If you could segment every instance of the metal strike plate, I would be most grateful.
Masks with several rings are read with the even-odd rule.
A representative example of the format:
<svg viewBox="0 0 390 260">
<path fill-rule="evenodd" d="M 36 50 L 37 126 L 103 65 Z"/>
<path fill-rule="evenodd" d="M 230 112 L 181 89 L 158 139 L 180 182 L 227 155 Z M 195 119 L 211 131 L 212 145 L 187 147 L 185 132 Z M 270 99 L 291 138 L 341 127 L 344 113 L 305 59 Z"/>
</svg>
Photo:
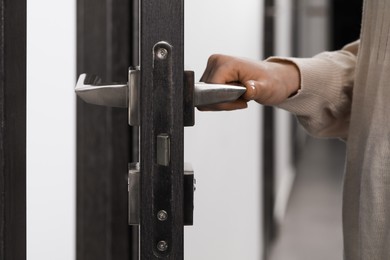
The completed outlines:
<svg viewBox="0 0 390 260">
<path fill-rule="evenodd" d="M 129 165 L 128 180 L 128 221 L 129 225 L 139 225 L 140 221 L 140 170 L 139 163 L 130 163 Z"/>
<path fill-rule="evenodd" d="M 136 68 L 130 68 L 129 71 L 128 80 L 129 94 L 128 101 L 129 99 L 128 108 L 128 121 L 129 125 L 134 126 L 139 126 L 140 124 L 140 106 L 139 102 L 140 98 L 140 76 L 141 70 L 140 72 L 139 67 L 134 67 Z"/>
<path fill-rule="evenodd" d="M 164 133 L 165 134 L 159 134 L 157 137 L 157 164 L 163 166 L 169 166 L 170 160 L 170 138 L 168 134 Z"/>
<path fill-rule="evenodd" d="M 128 184 L 128 225 L 140 225 L 140 170 L 139 163 L 129 163 Z M 194 196 L 195 186 L 194 172 L 190 163 L 184 163 L 184 177 L 183 181 L 184 189 L 184 225 L 193 225 Z M 169 216 L 169 212 L 164 209 L 159 209 L 156 214 L 156 218 L 160 221 L 165 221 Z"/>
</svg>

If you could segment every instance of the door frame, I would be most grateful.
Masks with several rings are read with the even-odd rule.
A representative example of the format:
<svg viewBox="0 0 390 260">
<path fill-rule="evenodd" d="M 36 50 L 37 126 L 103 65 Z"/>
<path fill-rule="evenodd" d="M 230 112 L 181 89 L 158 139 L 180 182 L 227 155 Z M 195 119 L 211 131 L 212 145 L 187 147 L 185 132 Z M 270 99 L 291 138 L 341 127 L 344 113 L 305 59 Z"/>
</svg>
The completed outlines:
<svg viewBox="0 0 390 260">
<path fill-rule="evenodd" d="M 273 107 L 265 106 L 263 112 L 263 119 L 262 123 L 263 131 L 263 176 L 262 183 L 263 205 L 263 254 L 262 259 L 266 260 L 269 259 L 273 243 L 277 235 L 277 228 L 274 216 L 275 194 L 275 133 L 275 112 Z M 274 39 L 275 29 L 275 0 L 264 0 L 264 37 L 263 35 L 264 42 L 263 51 L 264 57 L 268 57 L 274 55 L 275 43 Z"/>
<path fill-rule="evenodd" d="M 12 259 L 19 260 L 26 259 L 26 0 L 0 0 L 0 121 L 1 125 L 0 130 L 0 230 L 0 259 Z"/>
</svg>

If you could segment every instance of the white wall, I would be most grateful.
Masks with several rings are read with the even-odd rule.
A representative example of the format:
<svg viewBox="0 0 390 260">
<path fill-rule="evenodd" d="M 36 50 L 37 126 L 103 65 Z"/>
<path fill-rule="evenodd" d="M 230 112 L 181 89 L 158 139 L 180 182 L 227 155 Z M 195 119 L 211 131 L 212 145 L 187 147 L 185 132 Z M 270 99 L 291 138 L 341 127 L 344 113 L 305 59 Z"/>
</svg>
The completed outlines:
<svg viewBox="0 0 390 260">
<path fill-rule="evenodd" d="M 75 259 L 75 96 L 73 90 L 75 82 L 75 20 L 75 0 L 69 0 L 55 1 L 49 0 L 28 1 L 27 18 L 28 27 L 27 40 L 27 143 L 27 260 L 68 260 Z"/>
<path fill-rule="evenodd" d="M 195 127 L 185 129 L 185 160 L 192 163 L 197 181 L 197 188 L 195 196 L 194 226 L 185 228 L 185 260 L 197 259 L 214 260 L 214 259 L 235 260 L 239 259 L 256 260 L 261 259 L 262 249 L 261 225 L 262 217 L 261 208 L 262 204 L 261 195 L 261 163 L 262 157 L 260 150 L 262 146 L 261 107 L 255 103 L 251 103 L 249 109 L 233 112 L 196 112 Z M 187 68 L 195 71 L 195 76 L 199 80 L 205 67 L 208 57 L 214 53 L 221 53 L 257 59 L 261 59 L 262 41 L 262 16 L 263 2 L 258 0 L 248 0 L 241 2 L 234 0 L 191 0 L 185 2 L 185 62 Z"/>
</svg>

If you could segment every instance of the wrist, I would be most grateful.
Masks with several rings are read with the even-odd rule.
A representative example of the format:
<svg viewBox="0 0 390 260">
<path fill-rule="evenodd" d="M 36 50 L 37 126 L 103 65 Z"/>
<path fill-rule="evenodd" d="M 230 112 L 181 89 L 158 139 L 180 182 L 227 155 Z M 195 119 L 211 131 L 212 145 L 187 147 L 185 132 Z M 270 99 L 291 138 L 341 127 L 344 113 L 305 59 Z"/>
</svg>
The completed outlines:
<svg viewBox="0 0 390 260">
<path fill-rule="evenodd" d="M 301 79 L 300 78 L 300 72 L 298 66 L 294 63 L 288 60 L 285 60 L 272 58 L 271 60 L 265 60 L 272 65 L 273 75 L 275 75 L 275 80 L 285 88 L 287 93 L 287 98 L 292 96 L 296 94 L 300 88 Z"/>
</svg>

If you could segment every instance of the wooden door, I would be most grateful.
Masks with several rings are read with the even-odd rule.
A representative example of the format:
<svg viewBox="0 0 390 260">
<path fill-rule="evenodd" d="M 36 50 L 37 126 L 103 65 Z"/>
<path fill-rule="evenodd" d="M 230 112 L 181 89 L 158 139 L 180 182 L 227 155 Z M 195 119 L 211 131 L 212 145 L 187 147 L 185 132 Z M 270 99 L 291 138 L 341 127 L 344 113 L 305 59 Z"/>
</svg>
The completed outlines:
<svg viewBox="0 0 390 260">
<path fill-rule="evenodd" d="M 137 158 L 137 131 L 127 125 L 127 109 L 112 108 L 90 105 L 78 99 L 77 106 L 77 234 L 77 260 L 90 260 L 111 259 L 120 260 L 137 259 L 131 256 L 136 250 L 131 250 L 133 230 L 127 225 L 127 164 Z M 136 27 L 133 21 L 138 21 L 137 12 L 133 8 L 133 2 L 129 0 L 77 0 L 77 74 L 86 72 L 97 74 L 106 82 L 127 80 L 127 70 L 130 65 L 137 63 L 137 57 L 132 50 L 136 48 L 136 40 L 133 40 L 133 32 Z"/>
<path fill-rule="evenodd" d="M 138 128 L 128 126 L 126 109 L 100 107 L 86 104 L 79 99 L 77 108 L 77 259 L 116 259 L 146 259 L 183 259 L 183 173 L 184 169 L 183 156 L 183 84 L 184 71 L 183 42 L 183 0 L 150 1 L 132 2 L 128 0 L 78 0 L 78 74 L 87 72 L 101 76 L 105 82 L 127 81 L 127 69 L 131 66 L 141 65 L 140 114 L 141 118 L 140 133 L 141 198 L 139 239 L 137 227 L 128 228 L 127 223 L 127 164 L 138 160 Z M 157 142 L 162 135 L 166 139 L 169 149 L 169 159 L 165 164 L 158 163 Z M 162 209 L 167 213 L 167 221 L 159 221 L 155 215 Z M 137 44 L 139 39 L 141 49 Z"/>
<path fill-rule="evenodd" d="M 0 0 L 0 125 L 0 195 L 0 259 L 6 259 L 21 260 L 26 259 L 26 0 Z"/>
</svg>

